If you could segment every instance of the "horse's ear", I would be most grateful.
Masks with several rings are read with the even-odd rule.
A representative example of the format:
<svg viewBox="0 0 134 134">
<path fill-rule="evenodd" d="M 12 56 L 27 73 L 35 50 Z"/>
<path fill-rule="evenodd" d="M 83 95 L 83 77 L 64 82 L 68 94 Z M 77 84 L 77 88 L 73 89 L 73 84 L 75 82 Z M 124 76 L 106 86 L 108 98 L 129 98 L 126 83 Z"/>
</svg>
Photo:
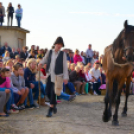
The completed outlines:
<svg viewBox="0 0 134 134">
<path fill-rule="evenodd" d="M 124 28 L 127 29 L 128 23 L 127 19 L 124 24 Z"/>
</svg>

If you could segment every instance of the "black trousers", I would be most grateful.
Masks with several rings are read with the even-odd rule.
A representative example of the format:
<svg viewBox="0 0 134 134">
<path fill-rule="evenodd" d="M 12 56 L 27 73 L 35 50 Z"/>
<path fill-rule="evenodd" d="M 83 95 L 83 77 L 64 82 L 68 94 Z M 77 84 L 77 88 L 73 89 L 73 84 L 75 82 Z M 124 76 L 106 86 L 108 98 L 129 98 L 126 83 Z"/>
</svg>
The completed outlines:
<svg viewBox="0 0 134 134">
<path fill-rule="evenodd" d="M 49 76 L 47 80 L 46 87 L 45 91 L 48 98 L 49 98 L 51 106 L 52 105 L 56 105 L 57 104 L 55 90 L 54 92 L 54 87 L 55 87 L 53 82 L 51 82 L 51 76 Z"/>
<path fill-rule="evenodd" d="M 99 88 L 101 84 L 100 82 L 96 83 L 92 83 L 93 85 L 93 91 L 97 91 L 95 92 L 99 95 L 101 95 L 101 90 L 100 92 Z M 90 91 L 91 87 L 91 83 L 88 83 L 88 91 Z"/>
<path fill-rule="evenodd" d="M 9 22 L 11 21 L 11 25 L 12 27 L 13 15 L 14 14 L 8 14 L 7 17 L 8 21 L 7 25 L 9 26 Z"/>
</svg>

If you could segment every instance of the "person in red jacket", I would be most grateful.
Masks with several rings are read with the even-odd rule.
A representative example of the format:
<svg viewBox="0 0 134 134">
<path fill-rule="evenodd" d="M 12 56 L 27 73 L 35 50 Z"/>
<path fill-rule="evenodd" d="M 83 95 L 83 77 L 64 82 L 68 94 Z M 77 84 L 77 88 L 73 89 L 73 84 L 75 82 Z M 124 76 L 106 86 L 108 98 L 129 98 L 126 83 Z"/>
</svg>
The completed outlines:
<svg viewBox="0 0 134 134">
<path fill-rule="evenodd" d="M 79 54 L 79 50 L 76 49 L 74 56 L 74 63 L 77 64 L 77 62 L 82 62 L 82 59 L 80 55 Z"/>
</svg>

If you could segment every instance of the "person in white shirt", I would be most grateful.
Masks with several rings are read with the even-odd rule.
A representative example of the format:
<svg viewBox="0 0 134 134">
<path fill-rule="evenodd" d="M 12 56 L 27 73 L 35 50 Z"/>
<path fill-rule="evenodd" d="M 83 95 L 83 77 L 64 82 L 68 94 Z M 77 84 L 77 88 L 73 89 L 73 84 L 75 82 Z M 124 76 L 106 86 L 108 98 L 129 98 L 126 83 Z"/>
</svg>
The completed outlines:
<svg viewBox="0 0 134 134">
<path fill-rule="evenodd" d="M 94 69 L 93 67 L 90 71 L 91 76 L 94 78 L 95 81 L 93 82 L 97 84 L 93 84 L 95 85 L 95 91 L 98 92 L 96 93 L 100 95 L 101 93 L 99 89 L 99 88 L 102 84 L 101 72 L 100 71 L 98 68 L 100 67 L 100 63 L 101 62 L 97 61 L 95 63 Z"/>
<path fill-rule="evenodd" d="M 96 82 L 95 84 L 95 79 L 93 78 L 89 72 L 89 68 L 90 67 L 86 66 L 84 68 L 84 73 L 86 82 L 88 82 L 88 92 L 90 92 L 92 86 L 93 87 L 93 91 L 94 95 L 98 95 L 96 92 L 96 84 L 95 86 Z"/>
<path fill-rule="evenodd" d="M 87 62 L 88 65 L 89 61 L 90 63 L 93 57 L 94 53 L 92 50 L 92 45 L 90 44 L 89 43 L 88 48 L 86 52 Z"/>
</svg>

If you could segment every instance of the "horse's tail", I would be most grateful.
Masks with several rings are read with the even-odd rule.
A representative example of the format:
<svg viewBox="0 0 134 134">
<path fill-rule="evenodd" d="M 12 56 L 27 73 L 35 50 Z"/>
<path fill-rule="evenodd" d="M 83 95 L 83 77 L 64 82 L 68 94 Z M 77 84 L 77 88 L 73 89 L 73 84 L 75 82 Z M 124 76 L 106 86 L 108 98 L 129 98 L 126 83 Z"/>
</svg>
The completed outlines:
<svg viewBox="0 0 134 134">
<path fill-rule="evenodd" d="M 114 80 L 113 85 L 113 89 L 112 102 L 113 106 L 115 103 L 115 98 L 117 94 L 118 88 L 118 84 L 116 80 Z"/>
</svg>

